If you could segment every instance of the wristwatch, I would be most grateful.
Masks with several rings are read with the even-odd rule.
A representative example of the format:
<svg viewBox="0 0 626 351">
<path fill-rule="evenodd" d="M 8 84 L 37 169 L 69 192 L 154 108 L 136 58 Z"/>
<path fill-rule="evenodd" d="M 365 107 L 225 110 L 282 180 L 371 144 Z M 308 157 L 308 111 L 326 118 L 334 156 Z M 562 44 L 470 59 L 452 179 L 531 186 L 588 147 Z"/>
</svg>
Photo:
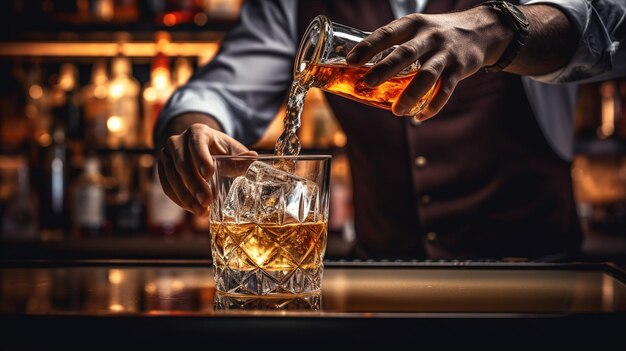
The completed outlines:
<svg viewBox="0 0 626 351">
<path fill-rule="evenodd" d="M 511 63 L 524 45 L 529 35 L 529 23 L 524 13 L 517 8 L 517 6 L 505 1 L 486 1 L 488 2 L 481 3 L 480 6 L 485 6 L 497 12 L 502 22 L 510 28 L 514 30 L 514 37 L 502 55 L 496 63 L 492 65 L 483 67 L 487 72 L 499 72 Z"/>
</svg>

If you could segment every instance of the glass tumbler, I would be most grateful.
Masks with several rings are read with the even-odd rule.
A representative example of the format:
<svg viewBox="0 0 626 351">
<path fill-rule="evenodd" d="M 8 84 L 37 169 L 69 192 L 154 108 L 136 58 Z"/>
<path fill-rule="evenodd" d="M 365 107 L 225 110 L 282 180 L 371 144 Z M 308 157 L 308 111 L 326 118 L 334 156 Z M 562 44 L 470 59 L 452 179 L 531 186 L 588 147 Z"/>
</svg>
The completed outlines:
<svg viewBox="0 0 626 351">
<path fill-rule="evenodd" d="M 214 196 L 211 204 L 209 222 L 212 241 L 211 249 L 217 293 L 238 297 L 264 296 L 271 297 L 292 297 L 320 293 L 323 273 L 323 260 L 326 248 L 329 200 L 329 184 L 330 156 L 322 155 L 280 156 L 260 155 L 256 156 L 214 156 L 216 170 L 210 182 Z M 296 161 L 294 173 L 285 172 L 273 167 L 274 162 L 280 160 Z"/>
</svg>

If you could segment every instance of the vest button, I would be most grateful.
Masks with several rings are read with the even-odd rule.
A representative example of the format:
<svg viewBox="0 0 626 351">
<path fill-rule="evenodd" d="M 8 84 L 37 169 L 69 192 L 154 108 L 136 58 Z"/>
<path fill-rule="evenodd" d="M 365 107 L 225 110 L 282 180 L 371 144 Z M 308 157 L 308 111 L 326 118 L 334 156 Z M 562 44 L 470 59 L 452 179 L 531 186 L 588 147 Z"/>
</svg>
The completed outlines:
<svg viewBox="0 0 626 351">
<path fill-rule="evenodd" d="M 427 159 L 426 158 L 422 156 L 419 156 L 415 158 L 415 163 L 416 167 L 421 168 L 425 167 L 427 163 Z"/>
<path fill-rule="evenodd" d="M 413 117 L 410 119 L 410 123 L 414 126 L 416 127 L 421 125 L 422 123 L 422 121 L 421 121 L 415 117 Z"/>
<path fill-rule="evenodd" d="M 428 232 L 426 235 L 426 239 L 431 242 L 433 242 L 437 240 L 437 234 L 434 232 Z"/>
<path fill-rule="evenodd" d="M 420 203 L 424 205 L 425 205 L 430 203 L 431 199 L 429 195 L 422 195 L 420 198 Z"/>
</svg>

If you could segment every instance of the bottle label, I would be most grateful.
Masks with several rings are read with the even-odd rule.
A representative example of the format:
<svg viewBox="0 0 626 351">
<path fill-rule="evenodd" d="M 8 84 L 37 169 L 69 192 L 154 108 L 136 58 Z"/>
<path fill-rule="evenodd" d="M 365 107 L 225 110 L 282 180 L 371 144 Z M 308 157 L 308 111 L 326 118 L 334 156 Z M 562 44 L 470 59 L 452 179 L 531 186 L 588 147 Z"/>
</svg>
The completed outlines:
<svg viewBox="0 0 626 351">
<path fill-rule="evenodd" d="M 104 226 L 105 220 L 105 192 L 103 186 L 85 186 L 77 190 L 75 205 L 75 221 L 78 226 L 93 228 Z"/>
</svg>

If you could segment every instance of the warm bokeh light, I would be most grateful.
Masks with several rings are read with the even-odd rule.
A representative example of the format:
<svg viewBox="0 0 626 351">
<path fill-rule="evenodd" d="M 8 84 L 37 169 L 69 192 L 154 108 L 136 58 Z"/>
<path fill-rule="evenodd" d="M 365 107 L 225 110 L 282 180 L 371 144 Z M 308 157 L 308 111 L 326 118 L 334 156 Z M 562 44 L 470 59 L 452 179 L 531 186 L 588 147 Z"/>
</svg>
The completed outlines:
<svg viewBox="0 0 626 351">
<path fill-rule="evenodd" d="M 170 84 L 169 70 L 165 68 L 155 68 L 157 69 L 153 70 L 152 77 L 152 84 L 153 84 L 155 88 L 160 90 L 165 88 L 169 86 Z"/>
<path fill-rule="evenodd" d="M 108 278 L 110 283 L 113 284 L 119 284 L 123 281 L 124 275 L 121 270 L 116 269 L 112 269 L 109 271 Z"/>
<path fill-rule="evenodd" d="M 156 293 L 157 289 L 157 287 L 155 283 L 151 282 L 152 283 L 148 283 L 145 287 L 145 289 L 144 289 L 147 294 L 152 295 Z"/>
<path fill-rule="evenodd" d="M 151 155 L 145 154 L 147 155 L 141 155 L 139 158 L 139 163 L 141 167 L 147 168 L 151 168 L 154 164 L 154 157 Z"/>
<path fill-rule="evenodd" d="M 206 24 L 208 20 L 208 17 L 206 13 L 200 12 L 201 13 L 197 13 L 194 17 L 194 23 L 199 26 L 202 26 Z"/>
<path fill-rule="evenodd" d="M 185 285 L 183 281 L 181 280 L 176 280 L 172 281 L 172 286 L 171 284 L 172 290 L 174 290 L 175 292 L 182 291 L 185 287 Z"/>
<path fill-rule="evenodd" d="M 123 96 L 124 95 L 125 85 L 119 82 L 117 83 L 111 84 L 109 91 L 110 96 L 113 98 L 119 98 Z"/>
<path fill-rule="evenodd" d="M 333 136 L 333 142 L 335 146 L 340 147 L 344 147 L 347 143 L 347 139 L 346 135 L 342 132 L 336 132 Z"/>
<path fill-rule="evenodd" d="M 118 116 L 111 116 L 107 121 L 107 128 L 111 133 L 115 133 L 120 132 L 123 128 L 124 122 L 122 118 Z"/>
<path fill-rule="evenodd" d="M 120 312 L 124 311 L 124 306 L 120 304 L 112 304 L 109 306 L 109 310 L 113 312 Z"/>
<path fill-rule="evenodd" d="M 41 98 L 43 95 L 43 90 L 41 86 L 36 84 L 33 84 L 29 89 L 29 95 L 31 98 L 36 100 Z"/>
<path fill-rule="evenodd" d="M 175 15 L 170 13 L 171 14 L 166 14 L 163 18 L 163 24 L 169 27 L 176 25 L 177 21 L 176 17 Z"/>
<path fill-rule="evenodd" d="M 37 139 L 40 146 L 42 147 L 46 147 L 50 145 L 52 141 L 51 135 L 48 133 L 41 133 L 43 134 L 39 135 Z"/>
<path fill-rule="evenodd" d="M 107 90 L 106 86 L 102 85 L 99 85 L 94 88 L 94 96 L 97 98 L 102 99 L 107 97 L 108 90 Z"/>
<path fill-rule="evenodd" d="M 157 94 L 154 88 L 150 87 L 149 87 L 145 89 L 143 95 L 145 100 L 151 102 L 157 99 Z"/>
</svg>

